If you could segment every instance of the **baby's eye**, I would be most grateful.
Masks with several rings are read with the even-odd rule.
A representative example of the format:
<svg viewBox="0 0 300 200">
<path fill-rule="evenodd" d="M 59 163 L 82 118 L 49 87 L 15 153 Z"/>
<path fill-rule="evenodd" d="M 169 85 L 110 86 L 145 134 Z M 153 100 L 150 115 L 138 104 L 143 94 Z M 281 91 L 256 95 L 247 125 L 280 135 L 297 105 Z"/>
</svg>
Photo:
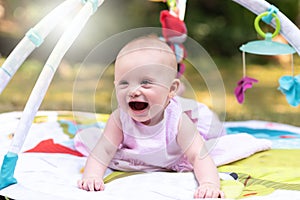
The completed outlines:
<svg viewBox="0 0 300 200">
<path fill-rule="evenodd" d="M 121 81 L 118 83 L 118 87 L 123 88 L 127 87 L 129 84 L 127 81 Z"/>
<path fill-rule="evenodd" d="M 121 81 L 120 80 L 119 85 L 125 85 L 129 83 L 126 81 Z"/>
<path fill-rule="evenodd" d="M 151 88 L 151 87 L 153 84 L 154 83 L 150 80 L 144 79 L 146 80 L 141 81 L 141 85 L 142 87 L 147 89 L 150 88 Z"/>
<path fill-rule="evenodd" d="M 142 85 L 148 85 L 153 83 L 149 80 L 144 80 L 142 81 L 141 82 Z"/>
</svg>

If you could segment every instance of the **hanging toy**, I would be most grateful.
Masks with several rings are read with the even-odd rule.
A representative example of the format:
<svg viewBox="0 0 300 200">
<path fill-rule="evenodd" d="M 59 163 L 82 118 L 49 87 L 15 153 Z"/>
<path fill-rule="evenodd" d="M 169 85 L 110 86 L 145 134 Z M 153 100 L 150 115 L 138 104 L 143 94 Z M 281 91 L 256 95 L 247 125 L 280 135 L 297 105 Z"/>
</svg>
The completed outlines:
<svg viewBox="0 0 300 200">
<path fill-rule="evenodd" d="M 187 35 L 187 29 L 185 23 L 176 16 L 172 15 L 170 11 L 166 10 L 162 10 L 160 14 L 160 21 L 162 25 L 163 31 L 162 29 L 162 34 L 164 38 L 165 38 L 167 42 L 182 44 L 184 42 L 185 42 Z"/>
<path fill-rule="evenodd" d="M 245 94 L 246 90 L 252 88 L 253 83 L 257 83 L 258 81 L 259 80 L 246 76 L 246 68 L 245 57 L 245 53 L 243 50 L 242 54 L 243 66 L 243 77 L 242 79 L 238 81 L 237 86 L 235 89 L 235 95 L 237 100 L 240 104 L 244 102 L 245 96 Z"/>
<path fill-rule="evenodd" d="M 167 4 L 169 8 L 170 13 L 175 16 L 179 18 L 182 21 L 184 21 L 186 6 L 186 1 L 188 0 L 151 0 L 149 1 L 156 2 L 162 2 L 167 3 Z"/>
<path fill-rule="evenodd" d="M 293 55 L 292 57 L 292 74 L 291 76 L 285 75 L 287 76 L 282 76 L 279 80 L 279 85 L 278 90 L 280 90 L 286 97 L 288 103 L 292 106 L 298 106 L 300 103 L 300 75 L 294 76 L 294 70 L 293 59 Z"/>
<path fill-rule="evenodd" d="M 183 44 L 185 41 L 187 37 L 187 30 L 186 26 L 184 22 L 184 18 L 186 6 L 186 0 L 151 0 L 154 1 L 159 1 L 167 3 L 169 10 L 165 10 L 161 11 L 160 16 L 160 21 L 162 25 L 162 30 L 163 40 L 171 47 L 174 52 L 176 56 L 176 60 L 178 64 L 178 70 L 177 77 L 180 78 L 183 74 L 185 70 L 185 66 L 183 62 L 184 58 L 186 58 L 187 55 L 186 50 Z"/>
<path fill-rule="evenodd" d="M 183 44 L 185 41 L 187 37 L 187 29 L 185 24 L 183 20 L 185 20 L 184 19 L 186 0 L 167 0 L 167 4 L 169 8 L 169 10 L 165 10 L 161 11 L 160 16 L 160 21 L 162 25 L 162 34 L 165 40 L 173 50 L 175 52 L 176 58 L 178 65 L 178 69 L 177 78 L 180 78 L 183 74 L 185 70 L 185 66 L 183 62 L 184 58 L 187 56 L 185 48 Z"/>
<path fill-rule="evenodd" d="M 290 54 L 292 55 L 296 52 L 294 48 L 287 44 L 276 42 L 271 39 L 279 34 L 281 26 L 280 21 L 276 13 L 279 11 L 275 6 L 271 6 L 267 12 L 263 12 L 255 18 L 254 25 L 255 29 L 260 36 L 264 38 L 264 40 L 254 41 L 248 42 L 247 44 L 243 44 L 240 48 L 242 52 L 243 66 L 243 78 L 238 82 L 238 86 L 235 89 L 235 94 L 237 99 L 239 103 L 243 103 L 244 99 L 244 94 L 246 90 L 252 87 L 252 83 L 258 82 L 258 80 L 246 76 L 246 71 L 245 52 L 253 54 L 262 55 L 277 55 Z M 292 106 L 291 101 L 294 105 L 300 103 L 299 98 L 300 100 L 299 93 L 299 82 L 293 80 L 291 84 L 290 78 L 294 80 L 294 77 L 282 77 L 279 82 L 281 86 L 279 88 L 283 93 L 287 95 L 288 101 Z M 274 33 L 264 33 L 259 26 L 259 21 L 262 19 L 265 23 L 270 24 L 273 19 L 275 19 L 276 27 Z M 293 67 L 293 57 L 292 59 L 292 69 Z"/>
<path fill-rule="evenodd" d="M 277 13 L 278 9 L 273 6 L 269 9 L 271 11 L 267 12 L 264 12 L 259 15 L 255 18 L 254 25 L 255 29 L 260 36 L 266 39 L 264 40 L 252 41 L 245 44 L 240 47 L 240 50 L 248 53 L 260 55 L 275 55 L 292 54 L 296 52 L 294 48 L 287 44 L 276 42 L 271 40 L 279 34 L 281 27 L 280 21 L 276 13 Z M 261 29 L 259 25 L 259 21 L 262 19 L 265 23 L 270 24 L 270 23 L 273 18 L 274 18 L 276 23 L 276 27 L 274 33 L 264 33 Z"/>
</svg>

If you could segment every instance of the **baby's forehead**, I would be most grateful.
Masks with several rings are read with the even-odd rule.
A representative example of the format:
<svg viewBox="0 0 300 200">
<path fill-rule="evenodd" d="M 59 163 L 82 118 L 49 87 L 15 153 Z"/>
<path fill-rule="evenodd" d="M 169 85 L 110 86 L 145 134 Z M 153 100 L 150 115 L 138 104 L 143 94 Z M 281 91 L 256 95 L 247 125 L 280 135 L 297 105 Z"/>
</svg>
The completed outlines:
<svg viewBox="0 0 300 200">
<path fill-rule="evenodd" d="M 173 51 L 166 43 L 162 41 L 158 38 L 154 37 L 141 37 L 143 38 L 139 38 L 130 42 L 122 48 L 118 55 L 119 58 L 124 56 L 127 54 L 135 52 L 140 52 L 144 50 L 151 50 L 156 51 L 159 53 L 167 53 L 174 57 L 175 59 L 175 55 Z"/>
</svg>

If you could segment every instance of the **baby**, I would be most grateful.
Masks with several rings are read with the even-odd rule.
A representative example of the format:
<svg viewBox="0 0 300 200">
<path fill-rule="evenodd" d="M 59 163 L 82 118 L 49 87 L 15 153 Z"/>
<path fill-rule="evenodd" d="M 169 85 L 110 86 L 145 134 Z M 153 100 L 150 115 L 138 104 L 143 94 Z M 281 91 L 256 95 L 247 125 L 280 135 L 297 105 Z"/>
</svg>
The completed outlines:
<svg viewBox="0 0 300 200">
<path fill-rule="evenodd" d="M 224 198 L 224 194 L 220 189 L 220 181 L 216 167 L 205 148 L 204 140 L 223 135 L 224 131 L 213 127 L 221 127 L 219 121 L 205 105 L 175 96 L 180 84 L 180 80 L 176 78 L 177 70 L 176 58 L 171 48 L 165 43 L 153 36 L 149 36 L 136 39 L 130 42 L 122 48 L 117 57 L 115 64 L 115 74 L 114 79 L 118 108 L 110 115 L 105 128 L 98 142 L 88 157 L 82 179 L 78 181 L 78 188 L 90 191 L 99 191 L 104 190 L 103 176 L 107 168 L 124 171 L 176 171 L 180 172 L 187 171 L 193 171 L 199 185 L 194 194 L 194 198 Z"/>
</svg>

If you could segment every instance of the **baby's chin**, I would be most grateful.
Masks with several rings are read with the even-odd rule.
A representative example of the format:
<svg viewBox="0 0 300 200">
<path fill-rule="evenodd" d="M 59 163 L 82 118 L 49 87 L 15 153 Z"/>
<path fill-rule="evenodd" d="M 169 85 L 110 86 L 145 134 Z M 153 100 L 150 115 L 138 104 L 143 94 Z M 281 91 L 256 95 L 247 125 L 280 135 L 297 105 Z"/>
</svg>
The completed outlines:
<svg viewBox="0 0 300 200">
<path fill-rule="evenodd" d="M 154 113 L 150 110 L 143 116 L 140 115 L 138 116 L 132 113 L 130 115 L 132 119 L 136 121 L 145 125 L 152 125 L 150 126 L 158 124 L 163 118 L 164 117 L 163 112 L 158 112 Z"/>
</svg>

